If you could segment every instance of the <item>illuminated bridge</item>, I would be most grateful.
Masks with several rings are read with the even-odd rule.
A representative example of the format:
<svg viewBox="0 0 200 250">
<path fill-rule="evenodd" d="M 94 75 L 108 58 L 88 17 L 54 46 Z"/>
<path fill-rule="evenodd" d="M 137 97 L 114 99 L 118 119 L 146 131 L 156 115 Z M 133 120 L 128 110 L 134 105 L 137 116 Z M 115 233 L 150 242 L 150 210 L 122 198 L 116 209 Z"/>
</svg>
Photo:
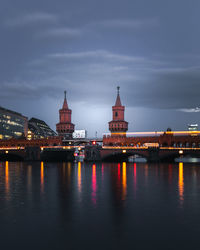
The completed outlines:
<svg viewBox="0 0 200 250">
<path fill-rule="evenodd" d="M 125 161 L 129 156 L 137 155 L 145 158 L 149 161 L 172 161 L 176 158 L 182 156 L 189 156 L 200 157 L 200 131 L 161 131 L 157 132 L 146 132 L 124 133 L 118 133 L 108 134 L 104 135 L 103 140 L 103 146 L 101 152 L 101 159 L 111 161 Z"/>
<path fill-rule="evenodd" d="M 80 152 L 84 156 L 86 161 L 127 161 L 130 156 L 140 156 L 146 158 L 148 162 L 159 161 L 172 161 L 176 158 L 182 156 L 189 156 L 200 157 L 200 131 L 170 131 L 164 132 L 149 132 L 123 133 L 113 133 L 109 135 L 104 135 L 103 139 L 99 139 L 63 140 L 62 137 L 53 137 L 44 139 L 32 140 L 20 139 L 0 140 L 0 161 L 9 160 L 17 161 L 21 160 L 36 161 L 34 160 L 65 161 L 74 161 L 76 154 Z"/>
</svg>

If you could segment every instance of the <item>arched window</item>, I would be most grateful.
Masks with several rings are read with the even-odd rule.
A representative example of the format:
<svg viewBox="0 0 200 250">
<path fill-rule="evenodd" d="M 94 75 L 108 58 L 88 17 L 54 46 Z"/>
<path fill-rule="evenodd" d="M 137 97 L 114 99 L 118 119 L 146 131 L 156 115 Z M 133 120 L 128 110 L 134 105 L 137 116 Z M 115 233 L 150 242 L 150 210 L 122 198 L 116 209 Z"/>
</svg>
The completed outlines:
<svg viewBox="0 0 200 250">
<path fill-rule="evenodd" d="M 115 112 L 115 116 L 117 117 L 118 116 L 118 112 Z"/>
</svg>

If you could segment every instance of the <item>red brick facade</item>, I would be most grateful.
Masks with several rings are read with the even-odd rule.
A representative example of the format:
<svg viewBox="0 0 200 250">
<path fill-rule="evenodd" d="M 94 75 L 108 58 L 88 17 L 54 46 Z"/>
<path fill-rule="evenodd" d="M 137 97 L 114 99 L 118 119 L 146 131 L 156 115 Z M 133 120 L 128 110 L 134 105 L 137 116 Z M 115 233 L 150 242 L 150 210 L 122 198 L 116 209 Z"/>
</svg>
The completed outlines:
<svg viewBox="0 0 200 250">
<path fill-rule="evenodd" d="M 59 110 L 59 115 L 60 121 L 57 125 L 56 123 L 56 130 L 59 136 L 62 136 L 71 138 L 74 131 L 74 125 L 75 124 L 71 123 L 71 113 L 72 113 L 71 109 L 68 108 L 68 106 L 66 98 L 66 91 L 64 92 L 65 94 L 64 101 L 62 109 Z"/>
<path fill-rule="evenodd" d="M 124 121 L 124 114 L 125 108 L 126 107 L 122 106 L 119 93 L 119 87 L 117 88 L 118 90 L 117 97 L 116 99 L 115 106 L 112 107 L 112 114 L 113 118 L 112 121 L 109 122 L 109 129 L 111 132 L 113 137 L 114 135 L 114 133 L 125 132 L 128 130 L 128 122 Z"/>
<path fill-rule="evenodd" d="M 14 139 L 4 140 L 0 140 L 0 147 L 27 147 L 44 146 L 58 146 L 62 145 L 62 137 L 61 137 L 55 136 L 57 137 L 52 137 L 41 139 L 35 139 L 31 140 L 23 139 Z"/>
<path fill-rule="evenodd" d="M 189 135 L 180 136 L 171 134 L 164 134 L 159 136 L 158 136 L 128 137 L 124 136 L 124 137 L 118 135 L 114 136 L 104 136 L 103 139 L 103 145 L 106 146 L 133 146 L 138 147 L 142 146 L 146 143 L 158 143 L 160 147 L 190 147 L 200 147 L 200 137 L 199 135 L 195 136 Z"/>
</svg>

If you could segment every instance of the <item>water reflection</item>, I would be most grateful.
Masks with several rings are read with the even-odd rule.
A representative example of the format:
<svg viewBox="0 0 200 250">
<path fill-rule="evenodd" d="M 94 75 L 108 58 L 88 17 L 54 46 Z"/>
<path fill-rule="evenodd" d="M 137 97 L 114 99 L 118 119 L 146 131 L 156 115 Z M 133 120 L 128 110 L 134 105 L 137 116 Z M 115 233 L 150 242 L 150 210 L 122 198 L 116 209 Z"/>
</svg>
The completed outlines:
<svg viewBox="0 0 200 250">
<path fill-rule="evenodd" d="M 147 185 L 148 177 L 148 164 L 145 164 L 144 170 L 145 172 L 145 182 Z"/>
<path fill-rule="evenodd" d="M 9 197 L 10 186 L 9 179 L 9 165 L 8 161 L 6 161 L 5 166 L 5 186 L 6 198 L 8 201 Z"/>
<path fill-rule="evenodd" d="M 91 249 L 91 245 L 103 243 L 113 239 L 116 245 L 115 249 L 129 249 L 127 245 L 122 245 L 127 242 L 133 244 L 138 239 L 139 243 L 147 241 L 146 250 L 149 246 L 149 242 L 156 237 L 161 243 L 167 240 L 181 239 L 181 243 L 186 237 L 187 228 L 191 228 L 192 238 L 198 239 L 200 211 L 199 212 L 200 202 L 199 198 L 200 190 L 200 164 L 165 164 L 121 163 L 99 163 L 95 164 L 79 163 L 25 163 L 21 164 L 6 162 L 0 166 L 0 223 L 8 239 L 12 234 L 21 240 L 20 236 L 31 235 L 34 239 L 31 244 L 40 240 L 44 240 L 44 245 L 55 240 L 55 245 L 48 247 L 56 250 L 56 244 L 62 243 L 61 250 L 67 247 L 77 249 L 81 248 L 83 242 L 94 240 L 86 249 Z M 144 184 L 148 177 L 148 186 Z M 112 249 L 111 243 L 107 248 Z"/>
<path fill-rule="evenodd" d="M 45 192 L 44 191 L 44 164 L 45 163 L 41 162 L 40 172 L 41 186 L 41 193 Z"/>
<path fill-rule="evenodd" d="M 80 194 L 81 192 L 81 162 L 78 162 L 78 190 Z"/>
<path fill-rule="evenodd" d="M 169 178 L 169 184 L 173 183 L 172 182 L 172 164 L 169 164 L 168 168 Z"/>
<path fill-rule="evenodd" d="M 179 164 L 179 180 L 178 184 L 179 190 L 179 195 L 180 205 L 183 205 L 184 197 L 184 183 L 183 168 L 183 164 L 181 161 Z"/>
<path fill-rule="evenodd" d="M 102 178 L 102 182 L 104 178 L 104 164 L 102 162 L 102 168 L 101 166 L 102 170 L 101 168 Z"/>
<path fill-rule="evenodd" d="M 70 185 L 71 175 L 71 162 L 69 162 L 67 163 L 68 173 L 68 182 Z"/>
<path fill-rule="evenodd" d="M 126 162 L 123 162 L 122 165 L 122 200 L 125 200 L 126 199 L 127 187 L 127 183 L 126 168 Z"/>
<path fill-rule="evenodd" d="M 136 194 L 137 180 L 137 166 L 135 162 L 134 165 L 134 194 L 136 199 Z"/>
<path fill-rule="evenodd" d="M 154 164 L 132 163 L 130 164 L 125 162 L 116 164 L 110 164 L 106 163 L 95 165 L 80 162 L 76 165 L 72 163 L 53 164 L 43 162 L 30 164 L 9 163 L 8 161 L 1 164 L 0 179 L 0 198 L 11 201 L 21 195 L 24 200 L 27 193 L 29 200 L 35 199 L 45 192 L 45 201 L 54 196 L 55 204 L 64 208 L 62 213 L 65 213 L 66 207 L 74 207 L 75 203 L 82 207 L 84 203 L 89 203 L 90 206 L 98 208 L 102 201 L 109 201 L 115 207 L 124 209 L 128 203 L 132 202 L 136 204 L 138 200 L 143 199 L 143 204 L 148 205 L 150 197 L 153 197 L 151 201 L 153 203 L 157 198 L 163 196 L 162 200 L 167 200 L 166 204 L 171 201 L 174 202 L 174 200 L 183 207 L 188 201 L 188 197 L 196 198 L 195 202 L 197 202 L 200 187 L 199 183 L 200 169 L 199 165 L 187 165 L 180 162 L 177 169 L 177 164 Z M 144 185 L 148 177 L 148 186 Z M 187 186 L 185 182 L 187 178 Z M 33 195 L 29 194 L 33 191 Z M 48 172 L 46 168 L 48 165 Z"/>
<path fill-rule="evenodd" d="M 62 167 L 63 174 L 63 178 L 65 178 L 66 172 L 65 174 L 66 168 L 66 163 L 64 161 Z"/>
<path fill-rule="evenodd" d="M 32 166 L 30 165 L 28 165 L 27 170 L 27 182 L 28 190 L 30 191 L 31 190 L 32 180 Z"/>
<path fill-rule="evenodd" d="M 96 191 L 97 187 L 96 178 L 96 164 L 93 164 L 92 167 L 92 201 L 95 206 L 96 204 Z"/>
</svg>

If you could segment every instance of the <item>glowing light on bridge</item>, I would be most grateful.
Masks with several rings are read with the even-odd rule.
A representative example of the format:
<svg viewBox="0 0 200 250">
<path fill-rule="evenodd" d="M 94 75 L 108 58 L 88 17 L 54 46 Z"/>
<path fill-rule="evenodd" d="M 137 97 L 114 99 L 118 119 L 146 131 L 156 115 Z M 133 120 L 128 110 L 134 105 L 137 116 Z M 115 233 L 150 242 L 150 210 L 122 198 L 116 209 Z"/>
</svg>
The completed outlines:
<svg viewBox="0 0 200 250">
<path fill-rule="evenodd" d="M 179 195 L 180 203 L 182 206 L 182 204 L 184 200 L 184 183 L 183 168 L 183 164 L 181 161 L 179 164 L 179 180 L 178 184 L 179 190 Z"/>
<path fill-rule="evenodd" d="M 200 131 L 146 131 L 144 132 L 126 132 L 112 133 L 113 134 L 111 135 L 128 136 L 148 136 L 146 135 L 153 136 L 158 136 L 166 134 L 167 135 L 196 135 L 200 134 Z M 104 136 L 110 136 L 111 134 L 111 133 L 104 133 Z"/>
<path fill-rule="evenodd" d="M 80 194 L 81 190 L 81 184 L 82 186 L 81 179 L 81 162 L 78 162 L 78 189 Z"/>
<path fill-rule="evenodd" d="M 96 205 L 96 192 L 97 188 L 96 177 L 96 166 L 94 163 L 92 166 L 92 200 L 94 205 Z"/>
<path fill-rule="evenodd" d="M 0 150 L 24 150 L 24 147 L 15 147 L 3 146 L 5 147 L 0 147 Z"/>
<path fill-rule="evenodd" d="M 124 201 L 126 197 L 127 187 L 127 183 L 126 168 L 126 162 L 123 162 L 122 165 L 122 198 Z"/>
</svg>

